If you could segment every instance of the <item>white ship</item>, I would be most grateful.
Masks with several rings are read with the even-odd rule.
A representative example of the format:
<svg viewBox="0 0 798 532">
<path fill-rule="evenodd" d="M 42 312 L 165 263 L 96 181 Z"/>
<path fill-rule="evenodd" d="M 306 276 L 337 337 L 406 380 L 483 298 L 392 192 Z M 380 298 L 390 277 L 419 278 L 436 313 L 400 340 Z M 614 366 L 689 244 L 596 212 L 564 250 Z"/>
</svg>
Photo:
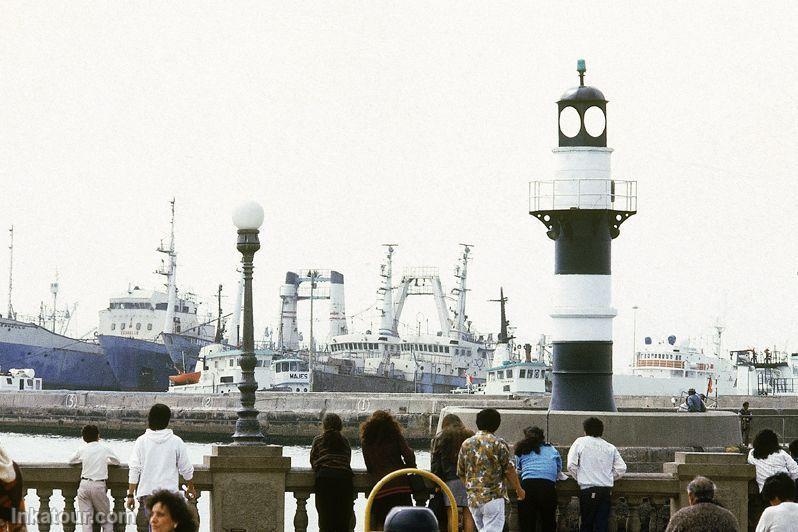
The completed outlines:
<svg viewBox="0 0 798 532">
<path fill-rule="evenodd" d="M 170 376 L 170 385 L 168 391 L 172 393 L 192 393 L 217 394 L 238 393 L 238 383 L 242 381 L 242 372 L 238 361 L 242 353 L 241 349 L 234 349 L 222 344 L 211 344 L 201 348 L 199 358 L 194 372 Z M 307 362 L 296 358 L 284 358 L 272 349 L 255 349 L 256 365 L 254 369 L 254 376 L 258 386 L 258 391 L 284 391 L 298 393 L 310 392 L 310 377 Z"/>
<path fill-rule="evenodd" d="M 0 391 L 12 391 L 16 392 L 23 391 L 36 391 L 42 389 L 42 379 L 35 377 L 35 372 L 32 368 L 20 369 L 11 368 L 8 372 L 4 372 L 0 371 Z"/>
<path fill-rule="evenodd" d="M 655 341 L 648 336 L 645 340 L 645 348 L 637 352 L 628 373 L 613 373 L 613 395 L 636 395 L 679 396 L 692 388 L 699 393 L 709 395 L 717 394 L 724 395 L 745 393 L 737 388 L 737 369 L 731 360 L 708 354 L 690 344 L 690 340 L 684 340 L 678 343 L 676 336 L 672 335 L 665 341 Z"/>
<path fill-rule="evenodd" d="M 397 287 L 393 286 L 393 256 L 395 244 L 387 245 L 386 261 L 381 267 L 382 285 L 378 292 L 381 296 L 380 327 L 378 332 L 340 334 L 332 337 L 328 345 L 329 359 L 347 361 L 359 373 L 403 380 L 414 383 L 416 391 L 427 393 L 445 392 L 472 383 L 483 382 L 493 354 L 493 346 L 490 338 L 472 332 L 466 315 L 467 269 L 471 246 L 464 244 L 460 263 L 454 272 L 459 286 L 452 291 L 456 306 L 450 313 L 437 268 L 416 268 L 405 270 Z M 413 295 L 432 295 L 435 301 L 440 328 L 437 334 L 420 334 L 401 338 L 398 330 L 403 307 L 408 297 Z"/>
</svg>

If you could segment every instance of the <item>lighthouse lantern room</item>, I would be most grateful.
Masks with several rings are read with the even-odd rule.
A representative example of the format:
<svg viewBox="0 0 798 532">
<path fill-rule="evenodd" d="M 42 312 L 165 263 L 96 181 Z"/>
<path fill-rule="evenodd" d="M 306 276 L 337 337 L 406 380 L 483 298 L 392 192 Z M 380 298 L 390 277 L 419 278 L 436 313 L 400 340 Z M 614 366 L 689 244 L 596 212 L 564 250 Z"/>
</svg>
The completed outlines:
<svg viewBox="0 0 798 532">
<path fill-rule="evenodd" d="M 612 389 L 612 321 L 616 314 L 611 302 L 611 241 L 620 234 L 620 225 L 637 211 L 636 182 L 613 179 L 610 162 L 612 149 L 607 147 L 606 99 L 599 89 L 584 85 L 585 61 L 580 59 L 577 68 L 580 84 L 564 93 L 558 103 L 558 147 L 554 149 L 555 173 L 553 181 L 531 181 L 529 212 L 547 227 L 547 236 L 555 242 L 555 291 L 551 316 L 553 320 L 553 360 L 551 409 L 575 411 L 615 411 Z"/>
</svg>

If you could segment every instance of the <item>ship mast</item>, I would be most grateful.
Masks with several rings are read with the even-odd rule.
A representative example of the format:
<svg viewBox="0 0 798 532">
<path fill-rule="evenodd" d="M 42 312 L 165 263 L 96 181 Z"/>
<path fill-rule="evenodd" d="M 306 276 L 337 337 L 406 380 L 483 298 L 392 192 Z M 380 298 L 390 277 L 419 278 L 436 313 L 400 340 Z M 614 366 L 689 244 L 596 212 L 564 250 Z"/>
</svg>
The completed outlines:
<svg viewBox="0 0 798 532">
<path fill-rule="evenodd" d="M 167 270 L 162 269 L 156 272 L 167 277 L 167 289 L 168 293 L 167 306 L 167 311 L 163 328 L 163 332 L 170 333 L 174 332 L 174 324 L 176 300 L 176 282 L 175 284 L 176 268 L 175 237 L 174 229 L 175 225 L 175 199 L 173 198 L 170 203 L 171 209 L 171 215 L 170 244 L 168 248 L 164 248 L 162 243 L 156 251 L 167 254 L 169 262 Z"/>
<path fill-rule="evenodd" d="M 56 271 L 55 280 L 50 286 L 50 290 L 53 297 L 52 322 L 52 332 L 56 333 L 56 309 L 57 295 L 59 291 L 58 273 Z"/>
<path fill-rule="evenodd" d="M 383 278 L 383 286 L 378 290 L 383 294 L 381 316 L 381 321 L 379 333 L 382 335 L 395 336 L 396 334 L 393 327 L 394 323 L 393 317 L 394 313 L 392 294 L 392 256 L 394 252 L 394 248 L 399 244 L 384 244 L 383 246 L 387 247 L 386 262 L 381 268 L 381 275 Z"/>
<path fill-rule="evenodd" d="M 10 319 L 14 319 L 14 313 L 12 303 L 13 272 L 13 250 L 14 230 L 14 226 L 12 225 L 9 230 L 10 236 L 10 243 L 9 248 L 10 252 L 9 257 L 10 255 L 9 274 L 8 303 L 8 313 L 7 317 Z"/>
<path fill-rule="evenodd" d="M 467 265 L 472 244 L 459 244 L 464 247 L 460 266 L 456 269 L 455 276 L 459 281 L 459 286 L 454 290 L 457 294 L 457 310 L 455 328 L 458 340 L 464 339 L 466 332 L 465 328 L 466 316 L 465 311 L 466 307 L 467 277 Z"/>
<path fill-rule="evenodd" d="M 505 305 L 508 300 L 503 294 L 503 287 L 500 287 L 500 298 L 496 300 L 490 300 L 488 301 L 500 303 L 500 330 L 498 338 L 498 343 L 508 343 L 510 339 L 508 332 L 508 328 L 509 322 L 506 318 L 506 314 Z"/>
</svg>

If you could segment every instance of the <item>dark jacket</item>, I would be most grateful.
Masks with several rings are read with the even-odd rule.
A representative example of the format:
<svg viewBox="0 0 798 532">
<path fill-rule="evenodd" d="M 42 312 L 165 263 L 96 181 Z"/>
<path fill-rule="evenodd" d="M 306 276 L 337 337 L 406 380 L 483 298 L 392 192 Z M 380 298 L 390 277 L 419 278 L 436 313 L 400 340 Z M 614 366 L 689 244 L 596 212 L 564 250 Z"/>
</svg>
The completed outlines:
<svg viewBox="0 0 798 532">
<path fill-rule="evenodd" d="M 337 431 L 328 431 L 314 438 L 310 454 L 310 460 L 311 466 L 317 477 L 320 476 L 337 476 L 341 475 L 352 476 L 352 471 L 350 466 L 351 456 L 351 449 L 347 440 Z"/>
<path fill-rule="evenodd" d="M 671 518 L 665 532 L 739 532 L 740 528 L 735 516 L 728 510 L 710 502 L 703 502 L 683 508 L 675 513 Z"/>
<path fill-rule="evenodd" d="M 416 467 L 416 460 L 413 452 L 402 435 L 397 435 L 396 437 L 379 443 L 363 444 L 362 450 L 366 467 L 376 483 L 389 473 L 400 469 Z M 410 483 L 406 476 L 394 479 L 385 485 L 378 494 L 377 498 L 399 493 L 411 493 Z"/>
</svg>

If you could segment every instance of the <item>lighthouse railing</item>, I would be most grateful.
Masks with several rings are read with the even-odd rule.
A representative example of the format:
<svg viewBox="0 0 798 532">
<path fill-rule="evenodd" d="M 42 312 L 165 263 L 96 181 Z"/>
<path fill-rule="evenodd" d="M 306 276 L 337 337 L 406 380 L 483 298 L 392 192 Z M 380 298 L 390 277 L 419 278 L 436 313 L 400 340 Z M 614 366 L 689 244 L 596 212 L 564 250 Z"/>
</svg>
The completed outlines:
<svg viewBox="0 0 798 532">
<path fill-rule="evenodd" d="M 604 209 L 625 212 L 637 212 L 637 182 L 628 180 L 586 179 L 561 179 L 545 181 L 529 181 L 529 212 L 534 212 L 579 209 Z"/>
</svg>

